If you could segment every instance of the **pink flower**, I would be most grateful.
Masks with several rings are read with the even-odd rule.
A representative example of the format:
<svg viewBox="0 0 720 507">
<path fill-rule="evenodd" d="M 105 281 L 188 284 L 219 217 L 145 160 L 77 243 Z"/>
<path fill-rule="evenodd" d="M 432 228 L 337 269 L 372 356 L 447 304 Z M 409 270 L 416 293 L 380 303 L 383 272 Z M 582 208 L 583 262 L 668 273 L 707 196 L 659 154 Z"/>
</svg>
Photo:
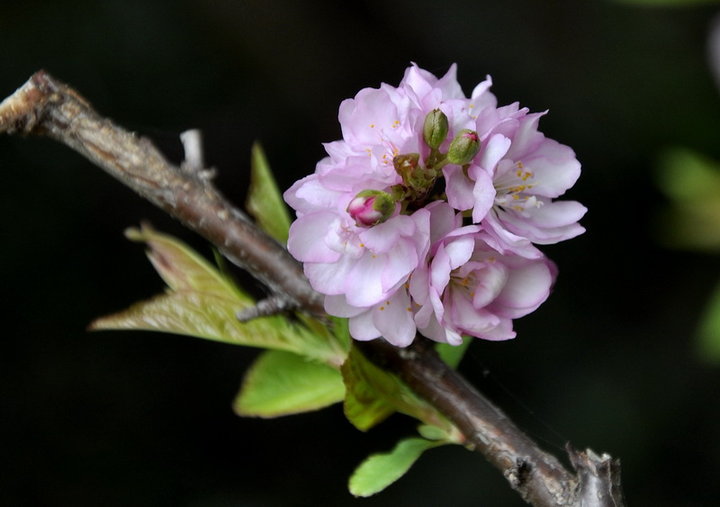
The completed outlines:
<svg viewBox="0 0 720 507">
<path fill-rule="evenodd" d="M 449 203 L 459 210 L 472 210 L 473 223 L 483 223 L 495 238 L 509 248 L 523 255 L 538 256 L 537 250 L 531 244 L 550 244 L 574 237 L 585 231 L 577 222 L 588 211 L 580 203 L 573 201 L 554 201 L 573 186 L 580 174 L 580 165 L 570 148 L 546 137 L 537 130 L 538 121 L 545 113 L 528 114 L 527 109 L 519 109 L 516 103 L 478 119 L 477 125 L 482 141 L 481 149 L 465 173 L 452 166 L 444 169 Z"/>
<path fill-rule="evenodd" d="M 367 228 L 358 226 L 347 213 L 334 210 L 325 210 L 308 213 L 301 216 L 291 225 L 287 248 L 293 256 L 304 263 L 304 271 L 314 289 L 326 295 L 345 295 L 349 304 L 359 307 L 371 306 L 391 297 L 423 259 L 429 246 L 429 213 L 422 209 L 415 212 L 412 216 L 398 215 L 377 226 Z"/>
<path fill-rule="evenodd" d="M 379 217 L 372 208 L 375 201 L 357 198 L 372 193 L 386 193 L 404 182 L 394 166 L 394 158 L 401 153 L 428 152 L 422 141 L 422 129 L 426 114 L 444 100 L 456 100 L 464 97 L 455 77 L 455 66 L 441 80 L 415 66 L 411 66 L 398 89 L 384 84 L 378 89 L 362 89 L 354 99 L 345 100 L 340 107 L 339 117 L 343 133 L 343 140 L 324 145 L 329 156 L 318 163 L 315 173 L 295 183 L 284 195 L 286 202 L 296 210 L 298 218 L 291 227 L 288 244 L 289 252 L 303 263 L 306 276 L 316 290 L 329 296 L 345 295 L 348 304 L 363 308 L 390 299 L 423 259 L 429 247 L 428 213 L 421 208 L 411 214 L 406 211 L 400 215 L 399 204 L 394 213 L 387 213 L 387 205 Z"/>
<path fill-rule="evenodd" d="M 406 71 L 403 79 L 397 88 L 383 83 L 378 89 L 367 88 L 360 91 L 354 98 L 343 101 L 340 106 L 339 117 L 344 140 L 325 145 L 331 160 L 318 167 L 318 171 L 327 172 L 345 164 L 344 159 L 364 156 L 365 162 L 357 161 L 356 171 L 362 164 L 364 173 L 370 174 L 389 185 L 400 183 L 393 165 L 393 158 L 399 154 L 418 153 L 425 157 L 429 154 L 429 148 L 423 141 L 423 126 L 426 116 L 435 109 L 441 109 L 450 119 L 450 138 L 441 146 L 446 150 L 455 134 L 472 123 L 471 108 L 457 81 L 455 65 L 440 79 L 413 64 Z"/>
<path fill-rule="evenodd" d="M 515 337 L 511 320 L 533 312 L 548 296 L 556 275 L 555 265 L 545 258 L 530 259 L 516 255 L 502 253 L 492 247 L 481 227 L 476 225 L 461 227 L 461 215 L 456 215 L 445 203 L 433 207 L 432 225 L 436 227 L 436 233 L 447 233 L 433 244 L 428 263 L 415 270 L 410 280 L 410 293 L 418 308 L 414 318 L 417 327 L 423 335 L 434 340 L 455 345 L 462 343 L 462 334 L 492 340 L 503 340 Z"/>
<path fill-rule="evenodd" d="M 463 334 L 494 340 L 513 338 L 512 320 L 536 309 L 547 297 L 555 277 L 555 267 L 534 245 L 554 243 L 584 232 L 578 221 L 587 210 L 575 201 L 556 201 L 576 182 L 581 168 L 571 149 L 543 136 L 536 128 L 543 113 L 531 113 L 515 104 L 498 108 L 489 76 L 466 97 L 457 82 L 455 65 L 440 79 L 412 64 L 397 88 L 383 83 L 378 89 L 366 88 L 340 105 L 339 119 L 344 139 L 325 144 L 327 156 L 317 164 L 315 173 L 295 183 L 284 195 L 286 202 L 296 210 L 297 219 L 290 228 L 288 249 L 301 263 L 312 286 L 326 296 L 325 307 L 329 314 L 348 318 L 351 335 L 358 341 L 383 337 L 399 347 L 410 344 L 418 331 L 437 341 L 459 344 Z"/>
</svg>

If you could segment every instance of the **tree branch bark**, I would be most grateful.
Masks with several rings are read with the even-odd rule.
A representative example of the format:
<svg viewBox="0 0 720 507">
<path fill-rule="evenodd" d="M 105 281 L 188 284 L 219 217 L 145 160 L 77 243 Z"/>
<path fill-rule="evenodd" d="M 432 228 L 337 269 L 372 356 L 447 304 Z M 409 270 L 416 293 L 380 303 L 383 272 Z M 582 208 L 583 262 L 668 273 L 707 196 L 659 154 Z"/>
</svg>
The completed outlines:
<svg viewBox="0 0 720 507">
<path fill-rule="evenodd" d="M 320 315 L 324 314 L 322 296 L 312 289 L 298 264 L 283 247 L 257 228 L 241 211 L 229 203 L 214 187 L 204 171 L 197 167 L 177 167 L 169 163 L 150 141 L 128 132 L 96 113 L 87 101 L 71 88 L 40 70 L 0 105 L 0 132 L 46 135 L 71 147 L 142 196 L 218 247 L 229 260 L 245 269 L 265 285 L 272 294 L 270 300 L 275 308 L 298 309 Z M 605 454 L 600 457 L 590 450 L 579 452 L 568 447 L 568 454 L 576 473 L 571 473 L 553 456 L 544 451 L 528 437 L 499 409 L 472 387 L 457 373 L 442 362 L 427 341 L 419 339 L 408 349 L 400 349 L 380 340 L 360 344 L 361 350 L 369 359 L 399 376 L 409 387 L 439 410 L 463 433 L 469 445 L 487 458 L 527 502 L 537 506 L 618 507 L 623 505 L 619 461 Z"/>
<path fill-rule="evenodd" d="M 86 100 L 73 90 L 40 70 L 11 96 L 0 103 L 0 132 L 46 135 L 67 145 L 84 156 L 142 196 L 159 207 L 218 247 L 231 262 L 245 269 L 266 286 L 276 298 L 284 299 L 286 308 L 301 308 L 318 315 L 324 315 L 322 297 L 311 288 L 298 264 L 283 247 L 256 227 L 245 214 L 228 202 L 214 187 L 202 171 L 189 167 L 182 169 L 170 164 L 151 142 L 119 127 L 109 120 L 98 115 Z"/>
</svg>

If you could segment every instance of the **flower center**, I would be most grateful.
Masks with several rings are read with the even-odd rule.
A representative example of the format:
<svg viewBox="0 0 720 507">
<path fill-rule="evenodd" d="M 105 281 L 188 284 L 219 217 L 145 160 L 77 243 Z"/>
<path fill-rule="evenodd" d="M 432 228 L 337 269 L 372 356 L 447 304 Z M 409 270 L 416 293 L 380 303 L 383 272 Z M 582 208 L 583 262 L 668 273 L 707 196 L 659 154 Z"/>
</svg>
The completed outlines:
<svg viewBox="0 0 720 507">
<path fill-rule="evenodd" d="M 474 298 L 477 282 L 474 270 L 469 272 L 461 269 L 456 269 L 451 274 L 451 279 L 450 281 L 454 290 L 458 290 L 464 293 L 467 298 L 471 300 Z"/>
<path fill-rule="evenodd" d="M 495 205 L 506 210 L 510 209 L 521 213 L 530 208 L 538 208 L 544 204 L 534 195 L 527 192 L 535 186 L 533 171 L 525 167 L 521 161 L 514 163 L 514 167 L 507 171 L 500 177 L 496 179 L 495 184 L 496 195 L 495 200 Z"/>
</svg>

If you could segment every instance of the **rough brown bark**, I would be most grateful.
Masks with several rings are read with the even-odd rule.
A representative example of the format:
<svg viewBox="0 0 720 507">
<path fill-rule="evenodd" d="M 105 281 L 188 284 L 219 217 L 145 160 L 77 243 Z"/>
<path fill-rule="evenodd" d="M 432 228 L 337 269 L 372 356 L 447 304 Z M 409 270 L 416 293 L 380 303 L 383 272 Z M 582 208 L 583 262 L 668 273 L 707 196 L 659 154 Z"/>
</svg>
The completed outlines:
<svg viewBox="0 0 720 507">
<path fill-rule="evenodd" d="M 205 171 L 192 165 L 177 167 L 169 163 L 149 141 L 126 131 L 96 113 L 77 92 L 40 71 L 0 104 L 0 132 L 47 135 L 70 146 L 126 185 L 213 243 L 233 262 L 244 268 L 264 284 L 272 295 L 263 307 L 242 316 L 249 318 L 271 311 L 293 308 L 317 314 L 323 314 L 322 296 L 311 288 L 299 265 L 282 246 L 261 231 L 239 210 L 232 205 L 215 189 Z M 362 344 L 360 348 L 369 359 L 399 376 L 407 385 L 449 419 L 462 433 L 471 447 L 484 455 L 504 476 L 512 487 L 529 503 L 538 506 L 617 507 L 622 505 L 619 461 L 605 454 L 600 457 L 590 450 L 579 452 L 567 447 L 575 473 L 570 472 L 553 456 L 544 451 L 528 437 L 500 410 L 439 359 L 426 341 L 419 339 L 408 349 L 399 349 L 379 340 Z"/>
<path fill-rule="evenodd" d="M 151 142 L 119 127 L 109 120 L 98 115 L 77 92 L 40 71 L 0 105 L 0 132 L 46 135 L 62 142 L 83 155 L 146 199 L 152 202 L 218 247 L 229 260 L 245 269 L 265 285 L 276 297 L 284 300 L 283 308 L 303 308 L 315 314 L 324 314 L 321 296 L 312 289 L 305 278 L 301 268 L 282 246 L 261 231 L 238 209 L 231 204 L 215 189 L 205 171 L 199 171 L 193 167 L 181 168 L 171 165 Z"/>
</svg>

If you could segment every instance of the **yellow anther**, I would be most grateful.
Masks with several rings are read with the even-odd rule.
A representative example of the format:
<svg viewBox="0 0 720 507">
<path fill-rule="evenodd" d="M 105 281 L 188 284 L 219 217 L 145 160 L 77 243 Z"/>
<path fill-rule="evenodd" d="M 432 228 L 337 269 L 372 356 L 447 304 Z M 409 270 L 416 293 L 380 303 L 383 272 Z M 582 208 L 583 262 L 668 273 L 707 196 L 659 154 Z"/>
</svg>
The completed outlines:
<svg viewBox="0 0 720 507">
<path fill-rule="evenodd" d="M 516 177 L 522 180 L 522 181 L 526 181 L 535 175 L 532 172 L 528 171 L 523 171 L 519 170 L 517 171 L 516 172 Z"/>
</svg>

